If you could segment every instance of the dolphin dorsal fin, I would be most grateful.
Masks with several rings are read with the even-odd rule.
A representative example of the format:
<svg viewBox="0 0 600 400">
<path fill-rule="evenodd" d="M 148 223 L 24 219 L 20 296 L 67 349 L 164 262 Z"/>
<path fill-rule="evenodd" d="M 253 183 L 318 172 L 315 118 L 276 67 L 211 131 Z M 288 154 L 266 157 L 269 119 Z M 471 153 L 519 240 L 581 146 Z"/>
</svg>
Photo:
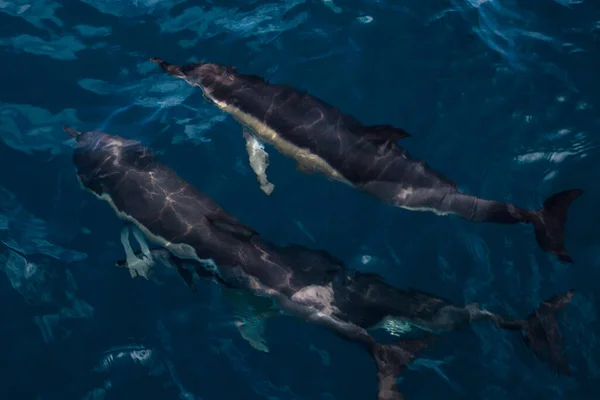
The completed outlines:
<svg viewBox="0 0 600 400">
<path fill-rule="evenodd" d="M 259 234 L 255 230 L 241 223 L 235 219 L 223 213 L 218 215 L 210 215 L 206 216 L 207 220 L 216 228 L 226 233 L 228 233 L 245 240 L 250 240 L 254 236 Z"/>
<path fill-rule="evenodd" d="M 360 127 L 361 134 L 365 137 L 369 138 L 373 143 L 382 144 L 389 142 L 395 142 L 401 139 L 407 138 L 413 136 L 407 132 L 402 129 L 394 127 L 390 125 L 374 125 L 372 126 L 364 126 Z"/>
</svg>

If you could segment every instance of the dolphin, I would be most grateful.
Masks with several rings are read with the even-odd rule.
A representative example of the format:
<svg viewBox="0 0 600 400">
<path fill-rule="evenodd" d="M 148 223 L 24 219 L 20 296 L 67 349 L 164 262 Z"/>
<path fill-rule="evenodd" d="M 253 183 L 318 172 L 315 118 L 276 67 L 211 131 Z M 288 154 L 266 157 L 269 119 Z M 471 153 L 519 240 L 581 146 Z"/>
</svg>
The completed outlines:
<svg viewBox="0 0 600 400">
<path fill-rule="evenodd" d="M 433 335 L 462 328 L 477 320 L 487 320 L 504 329 L 519 331 L 539 356 L 558 371 L 569 372 L 554 314 L 570 302 L 573 291 L 557 296 L 523 320 L 507 318 L 483 309 L 474 303 L 460 307 L 447 300 L 416 290 L 400 290 L 386 283 L 380 276 L 346 268 L 342 261 L 324 251 L 296 245 L 279 246 L 267 242 L 255 231 L 224 210 L 210 198 L 182 179 L 171 169 L 159 162 L 155 153 L 139 142 L 97 131 L 81 133 L 69 127 L 64 128 L 77 142 L 73 158 L 82 187 L 109 204 L 120 218 L 136 228 L 141 251 L 136 255 L 122 235 L 127 258 L 119 264 L 136 269 L 136 274 L 148 278 L 152 277 L 151 269 L 161 264 L 193 263 L 192 271 L 202 271 L 199 277 L 230 286 L 242 292 L 267 299 L 282 312 L 328 329 L 345 340 L 362 345 L 376 361 L 379 381 L 378 400 L 403 400 L 395 380 L 413 359 L 433 342 Z M 372 330 L 383 328 L 392 333 L 401 324 L 407 324 L 424 333 L 420 338 L 411 339 L 401 338 L 386 344 L 379 343 L 372 336 Z M 167 252 L 161 252 L 162 261 L 158 262 L 146 240 Z M 194 277 L 183 277 L 189 287 Z M 268 317 L 269 313 L 261 309 L 260 314 Z"/>
<path fill-rule="evenodd" d="M 543 250 L 554 254 L 563 262 L 569 263 L 573 261 L 566 251 L 564 244 L 564 230 L 569 204 L 583 193 L 581 189 L 566 190 L 549 197 L 538 210 L 529 210 L 504 202 L 484 199 L 462 192 L 455 183 L 397 145 L 396 141 L 412 136 L 404 130 L 388 125 L 367 126 L 322 100 L 287 85 L 269 83 L 259 76 L 240 74 L 234 67 L 213 63 L 202 62 L 179 66 L 158 58 L 151 58 L 171 75 L 201 88 L 205 97 L 222 110 L 231 115 L 260 140 L 273 146 L 282 153 L 297 160 L 299 170 L 309 173 L 319 172 L 331 179 L 340 181 L 370 194 L 390 205 L 414 211 L 429 211 L 439 215 L 457 215 L 470 221 L 506 224 L 528 223 L 533 225 L 538 244 Z"/>
</svg>

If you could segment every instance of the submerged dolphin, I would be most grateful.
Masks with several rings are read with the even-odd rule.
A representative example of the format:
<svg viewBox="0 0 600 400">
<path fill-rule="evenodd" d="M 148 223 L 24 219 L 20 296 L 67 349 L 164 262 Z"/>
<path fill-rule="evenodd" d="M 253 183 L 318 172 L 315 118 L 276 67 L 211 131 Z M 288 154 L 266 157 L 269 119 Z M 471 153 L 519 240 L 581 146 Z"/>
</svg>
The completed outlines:
<svg viewBox="0 0 600 400">
<path fill-rule="evenodd" d="M 157 257 L 137 234 L 141 247 L 141 256 L 134 255 L 128 240 L 124 240 L 127 258 L 123 264 L 135 269 L 142 276 L 151 277 L 150 269 L 157 264 L 173 265 L 180 262 L 196 264 L 190 268 L 201 276 L 235 288 L 241 292 L 269 299 L 282 312 L 329 329 L 344 339 L 363 345 L 376 361 L 379 380 L 378 400 L 398 400 L 403 398 L 394 382 L 406 366 L 429 342 L 431 333 L 458 329 L 475 320 L 488 320 L 500 327 L 521 332 L 540 359 L 547 362 L 554 368 L 568 374 L 568 364 L 562 352 L 561 341 L 554 314 L 571 300 L 573 292 L 568 292 L 548 301 L 526 320 L 510 320 L 471 304 L 461 307 L 441 298 L 414 290 L 400 290 L 385 283 L 381 277 L 345 268 L 342 262 L 325 252 L 294 245 L 282 247 L 267 243 L 251 228 L 244 225 L 222 209 L 211 199 L 180 178 L 175 172 L 159 162 L 154 153 L 139 142 L 96 131 L 80 133 L 66 126 L 66 131 L 78 142 L 73 155 L 78 177 L 83 187 L 107 202 L 122 219 L 133 224 L 153 243 L 168 250 L 160 252 L 161 263 L 155 263 Z M 423 339 L 402 339 L 390 344 L 379 344 L 368 331 L 382 326 L 392 333 L 404 323 L 430 333 Z M 182 275 L 188 284 L 193 283 L 193 276 Z"/>
<path fill-rule="evenodd" d="M 271 144 L 284 154 L 297 160 L 300 171 L 320 172 L 332 179 L 341 181 L 373 195 L 386 203 L 409 210 L 430 211 L 440 215 L 454 214 L 474 222 L 492 222 L 504 224 L 529 223 L 533 225 L 538 243 L 543 250 L 555 254 L 562 262 L 573 262 L 564 247 L 564 228 L 569 204 L 584 192 L 578 189 L 563 191 L 548 198 L 540 210 L 527 210 L 508 203 L 483 199 L 461 192 L 452 181 L 434 170 L 422 161 L 415 159 L 395 143 L 400 139 L 411 136 L 404 131 L 389 125 L 366 126 L 323 101 L 288 85 L 272 84 L 257 76 L 240 74 L 235 68 L 215 63 L 200 63 L 178 66 L 157 58 L 151 58 L 168 73 L 202 89 L 205 97 L 238 120 L 261 140 Z"/>
</svg>

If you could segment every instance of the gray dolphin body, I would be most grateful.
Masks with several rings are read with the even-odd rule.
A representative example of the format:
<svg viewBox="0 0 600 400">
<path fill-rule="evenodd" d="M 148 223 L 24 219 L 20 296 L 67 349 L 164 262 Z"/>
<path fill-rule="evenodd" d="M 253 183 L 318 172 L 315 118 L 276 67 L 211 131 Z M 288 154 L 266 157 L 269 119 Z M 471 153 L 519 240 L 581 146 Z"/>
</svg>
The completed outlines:
<svg viewBox="0 0 600 400">
<path fill-rule="evenodd" d="M 323 101 L 289 86 L 269 83 L 260 77 L 238 73 L 235 68 L 214 63 L 198 63 L 180 66 L 168 63 L 162 59 L 152 58 L 168 73 L 202 89 L 206 98 L 231 115 L 248 128 L 261 140 L 275 146 L 280 152 L 297 160 L 299 169 L 306 172 L 320 172 L 332 179 L 341 181 L 371 194 L 388 204 L 410 210 L 430 211 L 440 215 L 454 214 L 474 222 L 492 222 L 504 224 L 529 223 L 533 225 L 538 243 L 543 250 L 555 254 L 562 262 L 573 262 L 564 247 L 564 228 L 569 204 L 584 192 L 580 189 L 563 191 L 547 199 L 540 210 L 527 210 L 508 203 L 483 199 L 461 192 L 453 182 L 421 161 L 414 158 L 395 143 L 411 134 L 388 125 L 366 126 Z"/>
<path fill-rule="evenodd" d="M 292 245 L 283 247 L 269 244 L 254 231 L 223 210 L 211 199 L 180 178 L 174 171 L 159 162 L 154 153 L 139 142 L 96 131 L 80 133 L 70 128 L 64 128 L 77 142 L 73 157 L 82 186 L 101 199 L 107 201 L 121 218 L 134 225 L 160 249 L 152 250 L 137 236 L 142 249 L 137 255 L 133 253 L 127 239 L 122 236 L 127 259 L 117 264 L 135 269 L 137 274 L 149 277 L 152 262 L 174 268 L 194 291 L 194 275 L 211 280 L 227 287 L 268 299 L 283 312 L 327 328 L 347 340 L 361 344 L 376 359 L 379 381 L 378 400 L 398 400 L 403 398 L 394 381 L 417 353 L 427 345 L 428 340 L 402 339 L 390 344 L 378 344 L 367 330 L 383 326 L 406 323 L 431 333 L 461 328 L 476 320 L 488 320 L 502 328 L 521 332 L 539 357 L 561 372 L 568 373 L 568 364 L 562 350 L 554 314 L 571 301 L 572 290 L 549 301 L 526 320 L 511 320 L 482 309 L 475 304 L 459 307 L 444 299 L 415 290 L 400 290 L 385 283 L 381 277 L 345 268 L 342 262 L 324 251 Z M 263 343 L 255 343 L 259 349 Z"/>
</svg>

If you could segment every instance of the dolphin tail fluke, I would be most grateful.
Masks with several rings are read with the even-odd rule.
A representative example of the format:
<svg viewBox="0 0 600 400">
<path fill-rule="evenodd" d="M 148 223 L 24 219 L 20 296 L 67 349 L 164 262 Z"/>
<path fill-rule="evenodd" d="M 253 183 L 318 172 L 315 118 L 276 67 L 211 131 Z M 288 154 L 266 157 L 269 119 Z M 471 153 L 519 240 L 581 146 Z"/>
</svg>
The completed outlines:
<svg viewBox="0 0 600 400">
<path fill-rule="evenodd" d="M 558 312 L 564 309 L 571 301 L 575 293 L 574 289 L 553 297 L 545 301 L 532 313 L 528 317 L 524 325 L 525 331 L 522 337 L 526 345 L 531 348 L 537 358 L 549 365 L 556 374 L 561 373 L 568 376 L 571 375 L 567 358 L 563 350 L 562 338 L 556 317 Z"/>
<path fill-rule="evenodd" d="M 515 330 L 521 332 L 521 336 L 526 346 L 532 350 L 537 358 L 543 362 L 547 363 L 553 371 L 557 374 L 561 373 L 570 377 L 570 370 L 567 358 L 563 350 L 562 338 L 556 317 L 558 312 L 564 309 L 571 301 L 575 293 L 574 289 L 555 296 L 545 301 L 524 320 L 518 321 L 497 321 L 497 325 L 501 328 L 509 330 Z"/>
<path fill-rule="evenodd" d="M 554 254 L 563 262 L 570 263 L 574 261 L 567 253 L 564 246 L 564 233 L 568 209 L 572 202 L 580 196 L 584 191 L 580 189 L 573 190 L 567 190 L 556 194 L 548 198 L 544 203 L 542 208 L 534 213 L 532 220 L 535 230 L 536 238 L 541 248 L 546 251 Z"/>
<path fill-rule="evenodd" d="M 431 343 L 430 337 L 423 339 L 403 339 L 391 344 L 373 344 L 372 354 L 376 361 L 378 373 L 379 386 L 377 400 L 403 400 L 405 399 L 398 389 L 396 380 L 411 361 L 415 358 L 417 354 Z"/>
</svg>

